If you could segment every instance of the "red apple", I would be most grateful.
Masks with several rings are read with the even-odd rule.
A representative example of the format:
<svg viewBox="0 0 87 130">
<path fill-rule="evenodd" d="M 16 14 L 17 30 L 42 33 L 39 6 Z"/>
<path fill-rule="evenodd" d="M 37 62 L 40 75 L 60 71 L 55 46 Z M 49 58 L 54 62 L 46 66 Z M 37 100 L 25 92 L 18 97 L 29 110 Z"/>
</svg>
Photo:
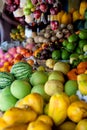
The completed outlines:
<svg viewBox="0 0 87 130">
<path fill-rule="evenodd" d="M 54 30 L 58 29 L 59 25 L 58 21 L 51 21 L 50 24 L 52 30 Z"/>
<path fill-rule="evenodd" d="M 41 11 L 39 10 L 35 10 L 33 14 L 35 19 L 36 19 L 40 18 L 41 14 Z"/>
<path fill-rule="evenodd" d="M 47 5 L 45 3 L 41 3 L 40 5 L 40 9 L 42 12 L 46 12 L 47 10 Z"/>
<path fill-rule="evenodd" d="M 51 15 L 56 15 L 58 12 L 58 8 L 56 7 L 52 7 L 50 10 Z"/>
<path fill-rule="evenodd" d="M 32 4 L 35 5 L 38 3 L 38 0 L 31 0 Z"/>
</svg>

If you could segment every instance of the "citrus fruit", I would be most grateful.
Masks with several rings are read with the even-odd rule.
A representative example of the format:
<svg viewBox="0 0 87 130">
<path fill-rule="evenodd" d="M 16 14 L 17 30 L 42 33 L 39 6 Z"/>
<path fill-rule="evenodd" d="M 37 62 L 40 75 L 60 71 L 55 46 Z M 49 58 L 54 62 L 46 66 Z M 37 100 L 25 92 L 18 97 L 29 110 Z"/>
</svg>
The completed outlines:
<svg viewBox="0 0 87 130">
<path fill-rule="evenodd" d="M 61 54 L 60 50 L 54 50 L 52 53 L 52 58 L 56 60 L 59 60 L 61 58 Z"/>
<path fill-rule="evenodd" d="M 50 96 L 47 95 L 44 90 L 44 85 L 42 84 L 38 84 L 40 85 L 33 86 L 32 90 L 31 88 L 31 93 L 37 93 L 41 95 L 42 95 L 42 96 L 46 102 L 47 101 L 48 101 L 50 97 Z"/>
<path fill-rule="evenodd" d="M 62 55 L 61 53 L 62 60 L 68 60 L 69 58 L 70 53 L 66 50 L 64 50 L 66 49 L 62 50 Z"/>
<path fill-rule="evenodd" d="M 67 47 L 65 46 L 69 43 L 68 40 L 65 39 L 65 41 L 64 39 L 62 43 L 63 47 Z"/>
<path fill-rule="evenodd" d="M 66 48 L 69 52 L 74 51 L 75 47 L 75 44 L 73 43 L 68 43 L 66 47 Z"/>
<path fill-rule="evenodd" d="M 13 81 L 13 83 L 11 84 L 11 88 L 10 88 L 12 95 L 18 99 L 20 99 L 24 97 L 30 93 L 31 91 L 31 86 L 27 81 L 21 80 L 17 80 Z"/>
<path fill-rule="evenodd" d="M 76 92 L 78 89 L 78 85 L 76 80 L 68 80 L 65 84 L 65 88 L 64 89 L 66 94 L 69 96 L 76 94 Z"/>
</svg>

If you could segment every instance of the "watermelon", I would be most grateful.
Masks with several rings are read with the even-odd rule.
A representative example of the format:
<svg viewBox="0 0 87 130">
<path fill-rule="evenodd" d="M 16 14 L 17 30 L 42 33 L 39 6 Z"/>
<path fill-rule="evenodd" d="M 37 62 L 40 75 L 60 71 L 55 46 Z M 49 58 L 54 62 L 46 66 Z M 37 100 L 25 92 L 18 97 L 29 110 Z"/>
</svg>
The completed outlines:
<svg viewBox="0 0 87 130">
<path fill-rule="evenodd" d="M 5 88 L 6 86 L 10 86 L 15 79 L 15 77 L 13 76 L 14 75 L 8 72 L 0 72 L 0 88 Z"/>
<path fill-rule="evenodd" d="M 31 64 L 30 66 L 27 62 L 19 62 L 15 64 L 14 64 L 11 69 L 10 72 L 10 73 L 14 75 L 16 79 L 23 79 L 21 80 L 29 79 L 33 71 L 32 66 L 31 68 Z"/>
</svg>

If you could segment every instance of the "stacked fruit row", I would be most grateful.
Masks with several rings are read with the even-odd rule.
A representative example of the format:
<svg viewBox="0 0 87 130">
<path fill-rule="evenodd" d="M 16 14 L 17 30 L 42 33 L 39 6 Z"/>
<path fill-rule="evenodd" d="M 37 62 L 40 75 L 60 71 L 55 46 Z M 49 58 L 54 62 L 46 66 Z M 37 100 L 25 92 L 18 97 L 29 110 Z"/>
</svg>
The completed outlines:
<svg viewBox="0 0 87 130">
<path fill-rule="evenodd" d="M 70 70 L 70 64 L 63 62 L 58 62 L 54 63 L 53 68 L 50 72 L 49 72 L 45 70 L 43 71 L 38 69 L 38 70 L 33 71 L 32 67 L 27 63 L 25 62 L 20 62 L 13 65 L 10 72 L 0 72 L 0 89 L 1 87 L 0 96 L 0 110 L 4 112 L 4 113 L 0 119 L 0 128 L 3 129 L 11 129 L 15 128 L 17 130 L 20 128 L 24 130 L 34 130 L 38 129 L 49 130 L 56 129 L 60 130 L 64 130 L 66 125 L 66 129 L 69 129 L 67 125 L 71 125 L 70 130 L 81 130 L 81 126 L 85 129 L 87 124 L 85 123 L 87 120 L 86 116 L 84 120 L 84 115 L 86 115 L 87 107 L 87 103 L 86 102 L 81 100 L 81 96 L 82 95 L 78 95 L 78 91 L 79 92 L 83 95 L 82 98 L 86 100 L 85 96 L 87 93 L 86 88 L 87 76 L 87 72 L 81 72 L 77 75 L 77 79 L 75 80 L 69 80 L 67 76 L 67 75 Z M 23 113 L 22 115 L 20 114 Z M 74 116 L 72 115 L 75 114 Z"/>
</svg>

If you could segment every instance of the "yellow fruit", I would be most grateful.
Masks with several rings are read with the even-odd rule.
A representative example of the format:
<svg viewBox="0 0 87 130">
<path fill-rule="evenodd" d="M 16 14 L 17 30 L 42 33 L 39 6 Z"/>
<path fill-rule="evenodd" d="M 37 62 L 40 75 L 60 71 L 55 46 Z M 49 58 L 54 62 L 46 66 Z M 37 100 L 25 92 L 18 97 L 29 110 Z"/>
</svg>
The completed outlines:
<svg viewBox="0 0 87 130">
<path fill-rule="evenodd" d="M 21 123 L 27 123 L 33 121 L 37 118 L 37 113 L 31 109 L 27 110 L 29 109 L 25 109 L 21 108 L 23 109 L 20 108 L 14 107 L 8 110 L 4 113 L 2 118 L 6 121 L 7 124 L 11 125 Z"/>
<path fill-rule="evenodd" d="M 47 115 L 41 115 L 36 119 L 43 122 L 51 126 L 53 126 L 53 120 L 51 119 L 52 118 Z"/>
<path fill-rule="evenodd" d="M 79 100 L 79 97 L 76 95 L 72 95 L 68 98 L 70 98 L 70 103 L 74 102 Z"/>
<path fill-rule="evenodd" d="M 16 104 L 16 107 L 23 108 L 27 106 L 32 108 L 33 110 L 39 114 L 42 114 L 43 113 L 44 101 L 43 97 L 39 94 L 35 93 L 32 93 L 28 95 L 21 100 Z"/>
<path fill-rule="evenodd" d="M 62 17 L 61 20 L 62 25 L 63 24 L 67 24 L 66 25 L 70 23 L 71 23 L 72 19 L 71 14 L 66 12 L 65 12 Z"/>
<path fill-rule="evenodd" d="M 20 124 L 8 126 L 8 127 L 3 128 L 3 130 L 27 130 L 27 128 L 28 124 L 21 124 L 20 122 Z M 2 130 L 1 128 L 0 130 Z"/>
<path fill-rule="evenodd" d="M 65 121 L 65 122 L 58 126 L 58 130 L 75 130 L 76 124 L 74 122 L 70 121 Z"/>
<path fill-rule="evenodd" d="M 6 127 L 8 126 L 8 125 L 5 120 L 1 117 L 0 118 L 0 130 L 1 130 Z"/>
<path fill-rule="evenodd" d="M 80 14 L 78 10 L 77 10 L 73 12 L 73 21 L 79 20 L 80 18 Z"/>
<path fill-rule="evenodd" d="M 80 74 L 77 76 L 78 88 L 83 95 L 87 95 L 87 74 L 83 73 L 84 74 Z"/>
<path fill-rule="evenodd" d="M 29 124 L 27 130 L 52 130 L 51 126 L 47 124 L 42 121 L 35 121 L 30 123 Z"/>
<path fill-rule="evenodd" d="M 60 23 L 61 23 L 61 19 L 64 13 L 63 9 L 62 11 L 60 11 L 57 15 L 57 19 L 59 22 Z"/>
<path fill-rule="evenodd" d="M 64 93 L 57 93 L 52 96 L 51 97 L 49 101 L 48 114 L 53 120 L 55 124 L 55 125 L 59 125 L 64 122 L 64 121 L 67 117 L 67 109 L 70 103 L 69 97 Z"/>
<path fill-rule="evenodd" d="M 84 119 L 79 122 L 78 123 L 75 130 L 87 130 L 87 119 Z"/>
<path fill-rule="evenodd" d="M 84 13 L 87 7 L 87 1 L 83 0 L 80 4 L 79 12 L 83 17 L 84 15 Z"/>
<path fill-rule="evenodd" d="M 72 121 L 77 123 L 84 118 L 87 117 L 87 103 L 84 101 L 76 101 L 72 103 L 71 104 L 68 108 L 67 110 L 67 114 L 70 120 L 72 120 Z"/>
</svg>

